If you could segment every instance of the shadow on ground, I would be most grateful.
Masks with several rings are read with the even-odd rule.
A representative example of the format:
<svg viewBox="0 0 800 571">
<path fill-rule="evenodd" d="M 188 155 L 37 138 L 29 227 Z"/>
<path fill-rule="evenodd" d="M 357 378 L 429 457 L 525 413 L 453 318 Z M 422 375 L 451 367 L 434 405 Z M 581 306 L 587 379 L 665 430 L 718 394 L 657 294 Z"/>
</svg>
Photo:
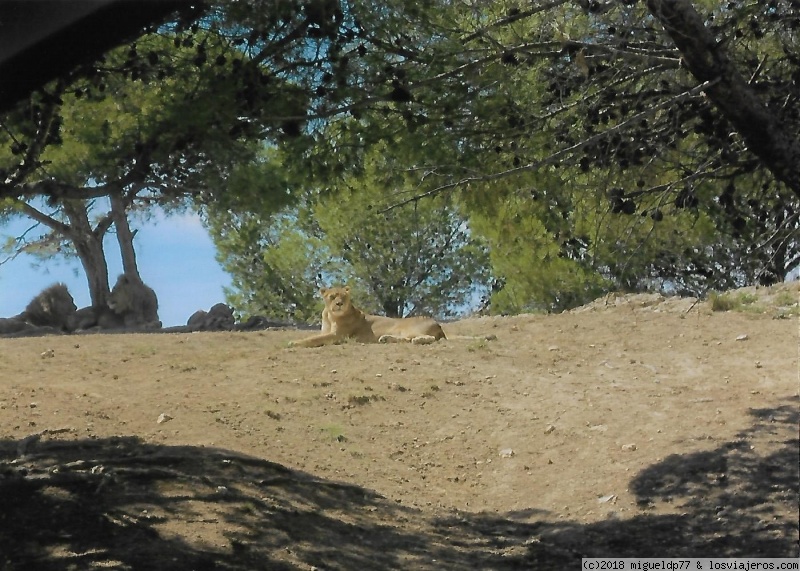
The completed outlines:
<svg viewBox="0 0 800 571">
<path fill-rule="evenodd" d="M 671 456 L 639 473 L 630 484 L 645 514 L 629 519 L 612 519 L 592 524 L 536 522 L 537 510 L 499 515 L 456 513 L 443 517 L 403 507 L 364 488 L 318 479 L 267 461 L 217 449 L 150 445 L 135 437 L 76 440 L 60 435 L 35 435 L 21 441 L 0 440 L 0 571 L 105 568 L 144 570 L 243 570 L 497 569 L 578 569 L 580 557 L 661 557 L 798 556 L 798 399 L 792 398 L 772 409 L 752 410 L 753 424 L 735 439 L 707 452 Z M 662 501 L 673 504 L 672 515 L 655 514 Z"/>
</svg>

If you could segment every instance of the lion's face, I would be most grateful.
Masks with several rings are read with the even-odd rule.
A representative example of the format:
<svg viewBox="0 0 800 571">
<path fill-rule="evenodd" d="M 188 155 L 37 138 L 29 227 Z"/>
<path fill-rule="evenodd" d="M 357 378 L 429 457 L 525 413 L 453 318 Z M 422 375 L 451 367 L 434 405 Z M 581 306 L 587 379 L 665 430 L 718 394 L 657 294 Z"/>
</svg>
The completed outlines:
<svg viewBox="0 0 800 571">
<path fill-rule="evenodd" d="M 26 308 L 27 318 L 35 325 L 62 327 L 66 326 L 71 316 L 76 312 L 77 308 L 71 295 L 65 285 L 59 283 L 49 287 L 42 292 L 31 301 Z"/>
<path fill-rule="evenodd" d="M 352 305 L 350 295 L 350 287 L 344 287 L 322 288 L 320 292 L 324 300 L 326 307 L 332 314 L 336 315 L 349 313 L 352 309 Z"/>
<path fill-rule="evenodd" d="M 67 317 L 76 312 L 77 308 L 73 298 L 66 288 L 63 284 L 59 284 L 50 291 L 49 299 L 43 305 L 43 309 L 47 310 L 51 315 L 63 317 Z"/>
<path fill-rule="evenodd" d="M 124 275 L 120 275 L 114 287 L 111 291 L 108 301 L 108 305 L 110 309 L 115 312 L 121 314 L 132 309 L 132 303 L 129 279 Z"/>
</svg>

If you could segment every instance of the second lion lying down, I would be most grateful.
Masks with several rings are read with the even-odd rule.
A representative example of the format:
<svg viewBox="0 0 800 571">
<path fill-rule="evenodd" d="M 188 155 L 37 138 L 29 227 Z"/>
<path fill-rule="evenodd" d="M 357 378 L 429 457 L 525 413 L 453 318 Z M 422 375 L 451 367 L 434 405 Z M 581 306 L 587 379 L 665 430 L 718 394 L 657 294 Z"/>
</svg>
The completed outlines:
<svg viewBox="0 0 800 571">
<path fill-rule="evenodd" d="M 446 338 L 441 326 L 435 320 L 426 317 L 392 318 L 366 314 L 352 304 L 349 287 L 336 287 L 332 288 L 322 288 L 320 292 L 326 304 L 322 314 L 322 328 L 319 334 L 303 339 L 291 342 L 289 346 L 316 347 L 341 342 L 348 338 L 364 343 L 410 342 L 417 344 L 428 344 Z"/>
</svg>

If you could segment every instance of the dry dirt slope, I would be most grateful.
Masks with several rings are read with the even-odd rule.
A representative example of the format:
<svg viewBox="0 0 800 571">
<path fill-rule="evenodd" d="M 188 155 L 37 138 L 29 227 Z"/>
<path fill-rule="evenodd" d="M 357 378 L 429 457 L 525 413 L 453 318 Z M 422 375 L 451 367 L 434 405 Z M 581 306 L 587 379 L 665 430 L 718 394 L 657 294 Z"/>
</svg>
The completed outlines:
<svg viewBox="0 0 800 571">
<path fill-rule="evenodd" d="M 287 349 L 287 341 L 307 333 L 292 331 L 229 334 L 99 335 L 0 340 L 0 570 L 113 568 L 120 569 L 577 569 L 580 556 L 798 556 L 798 325 L 798 283 L 736 295 L 746 311 L 712 313 L 707 305 L 648 296 L 610 297 L 571 313 L 467 320 L 446 326 L 448 333 L 495 333 L 497 342 L 452 340 L 429 346 L 348 344 L 317 349 Z"/>
</svg>

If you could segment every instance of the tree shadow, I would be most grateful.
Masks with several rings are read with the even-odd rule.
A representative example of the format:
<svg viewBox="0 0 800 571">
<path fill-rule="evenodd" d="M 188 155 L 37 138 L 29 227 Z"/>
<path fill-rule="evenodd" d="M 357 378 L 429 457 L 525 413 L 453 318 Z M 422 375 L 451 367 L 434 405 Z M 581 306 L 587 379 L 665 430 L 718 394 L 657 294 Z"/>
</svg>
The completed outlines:
<svg viewBox="0 0 800 571">
<path fill-rule="evenodd" d="M 784 399 L 789 403 L 767 409 L 750 409 L 753 424 L 734 439 L 710 451 L 673 455 L 643 470 L 632 479 L 630 487 L 642 509 L 655 511 L 659 504 L 671 504 L 673 513 L 640 515 L 630 519 L 615 519 L 589 524 L 569 522 L 563 524 L 539 523 L 516 525 L 506 517 L 474 517 L 463 520 L 473 533 L 488 539 L 485 545 L 506 558 L 508 565 L 496 568 L 560 569 L 580 567 L 580 557 L 796 557 L 800 555 L 798 514 L 800 494 L 800 411 L 797 396 Z"/>
<path fill-rule="evenodd" d="M 109 565 L 123 569 L 293 569 L 314 567 L 350 569 L 371 567 L 403 568 L 401 557 L 414 557 L 416 552 L 427 547 L 421 539 L 381 522 L 414 518 L 412 512 L 360 487 L 320 480 L 274 463 L 218 449 L 162 446 L 144 443 L 134 436 L 107 439 L 45 442 L 26 446 L 26 455 L 10 464 L 2 464 L 0 528 L 0 569 L 79 569 Z M 0 459 L 22 444 L 18 442 L 0 442 Z"/>
<path fill-rule="evenodd" d="M 637 474 L 630 485 L 645 510 L 667 501 L 678 509 L 669 514 L 649 514 L 588 524 L 533 521 L 542 514 L 534 510 L 497 515 L 460 513 L 441 518 L 400 505 L 364 488 L 317 478 L 267 461 L 220 449 L 149 444 L 133 436 L 99 439 L 66 439 L 61 435 L 39 435 L 19 441 L 0 440 L 0 571 L 82 569 L 97 567 L 140 570 L 375 569 L 576 569 L 581 557 L 798 556 L 798 410 L 796 397 L 789 405 L 751 411 L 754 425 L 712 451 L 671 456 Z"/>
</svg>

